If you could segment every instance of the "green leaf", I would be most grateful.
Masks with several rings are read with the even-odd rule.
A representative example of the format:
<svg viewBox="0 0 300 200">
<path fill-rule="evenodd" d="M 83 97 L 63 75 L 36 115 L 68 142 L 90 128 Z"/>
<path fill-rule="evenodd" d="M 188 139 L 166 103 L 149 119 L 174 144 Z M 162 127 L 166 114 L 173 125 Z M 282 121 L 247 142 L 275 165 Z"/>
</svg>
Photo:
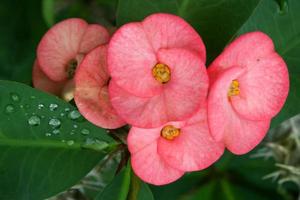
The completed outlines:
<svg viewBox="0 0 300 200">
<path fill-rule="evenodd" d="M 31 71 L 35 57 L 36 47 L 41 37 L 47 28 L 42 16 L 41 7 L 41 1 L 37 0 L 30 1 L 22 0 L 2 0 L 0 6 L 0 24 L 1 28 L 0 35 L 0 79 L 12 80 L 22 82 L 27 84 L 31 84 Z"/>
<path fill-rule="evenodd" d="M 125 200 L 127 199 L 128 191 L 129 193 L 131 174 L 131 167 L 129 163 L 125 168 L 121 170 L 118 175 L 114 178 L 112 182 L 104 188 L 103 192 L 100 193 L 96 198 L 96 200 Z"/>
<path fill-rule="evenodd" d="M 241 28 L 237 33 L 237 35 L 247 32 L 258 30 L 265 32 L 273 39 L 276 49 L 286 62 L 288 66 L 290 78 L 290 90 L 288 98 L 282 110 L 272 121 L 271 127 L 274 127 L 283 121 L 295 115 L 300 113 L 300 92 L 299 88 L 300 84 L 300 35 L 300 0 L 286 0 L 287 4 L 279 4 L 274 0 L 269 0 L 267 1 L 261 1 L 249 19 Z"/>
<path fill-rule="evenodd" d="M 188 194 L 181 199 L 183 200 L 200 200 L 198 199 L 205 200 L 210 200 L 214 199 L 214 195 L 216 190 L 217 183 L 216 180 L 213 180 L 209 182 L 200 187 L 199 189 L 192 192 L 193 193 Z"/>
<path fill-rule="evenodd" d="M 140 188 L 139 192 L 137 196 L 137 200 L 154 200 L 154 198 L 151 190 L 148 185 L 149 184 L 147 184 L 143 182 L 141 182 Z"/>
<path fill-rule="evenodd" d="M 106 134 L 105 130 L 97 127 L 86 121 L 73 106 L 55 97 L 39 91 L 19 83 L 7 81 L 0 81 L 0 191 L 0 199 L 29 199 L 33 200 L 46 198 L 56 194 L 74 185 L 83 177 L 102 159 L 106 152 L 115 147 L 115 142 Z"/>
<path fill-rule="evenodd" d="M 139 177 L 135 175 L 136 174 L 132 171 L 131 175 L 131 179 L 130 188 L 127 199 L 130 200 L 154 200 L 153 194 L 152 194 L 151 190 L 146 183 L 143 182 Z"/>
<path fill-rule="evenodd" d="M 49 28 L 50 27 L 53 25 L 54 25 L 55 21 L 54 10 L 54 0 L 43 0 L 42 3 L 43 15 L 44 19 L 46 22 Z"/>
<path fill-rule="evenodd" d="M 207 56 L 209 62 L 218 55 L 232 36 L 249 17 L 258 4 L 259 0 L 250 0 L 246 1 L 240 0 L 228 0 L 224 1 L 220 0 L 209 0 L 211 1 L 203 0 L 149 0 L 145 1 L 135 0 L 119 0 L 119 3 L 117 13 L 117 26 L 133 21 L 139 21 L 141 20 L 150 14 L 160 12 L 172 13 L 182 17 L 188 21 L 200 34 L 203 39 L 207 49 Z"/>
</svg>

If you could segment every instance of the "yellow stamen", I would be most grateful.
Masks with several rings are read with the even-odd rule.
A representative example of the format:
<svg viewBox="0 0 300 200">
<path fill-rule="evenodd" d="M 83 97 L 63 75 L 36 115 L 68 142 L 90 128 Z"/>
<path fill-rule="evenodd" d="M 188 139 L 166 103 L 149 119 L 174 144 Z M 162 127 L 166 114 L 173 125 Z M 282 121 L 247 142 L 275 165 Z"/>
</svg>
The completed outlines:
<svg viewBox="0 0 300 200">
<path fill-rule="evenodd" d="M 170 79 L 171 77 L 171 73 L 170 69 L 167 65 L 160 63 L 156 64 L 152 69 L 152 74 L 155 79 L 159 82 L 163 84 L 167 83 Z"/>
<path fill-rule="evenodd" d="M 239 95 L 240 94 L 239 83 L 237 80 L 233 80 L 229 88 L 228 93 L 228 97 L 235 96 Z"/>
<path fill-rule="evenodd" d="M 177 128 L 172 125 L 168 125 L 164 127 L 163 128 L 161 131 L 161 136 L 166 139 L 168 140 L 172 140 L 180 135 L 180 129 Z"/>
</svg>

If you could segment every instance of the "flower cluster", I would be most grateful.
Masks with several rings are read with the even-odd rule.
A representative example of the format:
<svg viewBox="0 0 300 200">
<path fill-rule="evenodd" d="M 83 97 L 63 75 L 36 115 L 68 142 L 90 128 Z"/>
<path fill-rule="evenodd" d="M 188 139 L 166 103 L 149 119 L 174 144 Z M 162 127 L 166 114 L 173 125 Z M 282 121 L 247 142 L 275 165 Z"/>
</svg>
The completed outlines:
<svg viewBox="0 0 300 200">
<path fill-rule="evenodd" d="M 83 116 L 96 125 L 113 130 L 128 123 L 131 127 L 127 140 L 133 171 L 143 180 L 154 185 L 162 185 L 175 181 L 186 172 L 197 171 L 208 167 L 220 158 L 226 148 L 234 154 L 245 154 L 254 148 L 265 136 L 271 120 L 282 108 L 289 91 L 289 79 L 286 65 L 282 58 L 275 52 L 272 40 L 263 32 L 251 32 L 237 38 L 206 68 L 206 52 L 204 44 L 198 33 L 184 20 L 174 15 L 158 13 L 148 16 L 141 22 L 128 23 L 119 28 L 110 38 L 105 28 L 99 25 L 89 25 L 81 19 L 69 19 L 59 23 L 49 30 L 42 39 L 38 47 L 36 61 L 33 70 L 33 82 L 35 87 L 60 96 L 68 100 L 74 96 L 75 103 Z"/>
</svg>

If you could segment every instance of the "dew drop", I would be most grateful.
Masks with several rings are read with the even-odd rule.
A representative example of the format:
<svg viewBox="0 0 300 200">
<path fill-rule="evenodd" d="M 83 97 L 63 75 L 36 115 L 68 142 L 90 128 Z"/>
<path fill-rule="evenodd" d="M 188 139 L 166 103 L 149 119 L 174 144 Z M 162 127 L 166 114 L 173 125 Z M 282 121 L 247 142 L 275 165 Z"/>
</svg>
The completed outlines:
<svg viewBox="0 0 300 200">
<path fill-rule="evenodd" d="M 22 105 L 20 105 L 20 108 L 23 109 L 25 107 Z"/>
<path fill-rule="evenodd" d="M 56 135 L 60 134 L 60 130 L 59 129 L 55 129 L 51 132 Z"/>
<path fill-rule="evenodd" d="M 51 135 L 51 133 L 47 133 L 49 132 L 45 133 L 45 136 L 50 137 Z"/>
<path fill-rule="evenodd" d="M 15 110 L 14 106 L 12 104 L 8 104 L 5 108 L 5 112 L 8 113 L 13 113 Z"/>
<path fill-rule="evenodd" d="M 75 131 L 73 129 L 70 133 L 70 135 L 74 135 L 75 133 Z"/>
<path fill-rule="evenodd" d="M 50 111 L 55 111 L 58 107 L 58 105 L 56 104 L 51 103 L 49 106 Z"/>
<path fill-rule="evenodd" d="M 61 125 L 61 121 L 59 119 L 53 118 L 52 120 L 51 118 L 48 124 L 54 128 L 56 128 L 60 126 Z"/>
<path fill-rule="evenodd" d="M 83 149 L 84 148 L 85 148 L 97 150 L 101 150 L 107 147 L 108 145 L 108 143 L 104 141 L 101 141 L 97 139 L 91 138 L 87 138 L 83 144 L 81 145 Z"/>
<path fill-rule="evenodd" d="M 77 129 L 75 128 L 78 128 L 78 125 L 74 124 L 73 127 L 73 128 Z"/>
<path fill-rule="evenodd" d="M 32 99 L 36 99 L 36 97 L 34 96 L 29 97 Z"/>
<path fill-rule="evenodd" d="M 39 110 L 45 107 L 44 106 L 43 104 L 39 104 L 38 107 Z"/>
<path fill-rule="evenodd" d="M 70 146 L 74 144 L 74 141 L 72 140 L 68 140 L 67 142 L 67 146 L 68 145 Z"/>
<path fill-rule="evenodd" d="M 61 118 L 62 117 L 66 115 L 64 113 L 60 113 Z"/>
<path fill-rule="evenodd" d="M 68 119 L 69 118 L 73 120 L 75 120 L 81 117 L 81 114 L 76 110 L 71 111 L 68 115 Z"/>
<path fill-rule="evenodd" d="M 21 101 L 20 100 L 20 99 L 19 95 L 15 93 L 11 93 L 11 95 L 10 93 L 12 101 L 17 102 Z"/>
<path fill-rule="evenodd" d="M 38 126 L 40 123 L 40 118 L 38 116 L 35 115 L 31 116 L 28 120 L 28 124 L 32 126 Z"/>
<path fill-rule="evenodd" d="M 64 110 L 65 112 L 69 112 L 70 110 L 70 108 L 65 108 Z"/>
<path fill-rule="evenodd" d="M 81 132 L 82 135 L 89 135 L 90 131 L 87 129 L 82 129 Z"/>
</svg>

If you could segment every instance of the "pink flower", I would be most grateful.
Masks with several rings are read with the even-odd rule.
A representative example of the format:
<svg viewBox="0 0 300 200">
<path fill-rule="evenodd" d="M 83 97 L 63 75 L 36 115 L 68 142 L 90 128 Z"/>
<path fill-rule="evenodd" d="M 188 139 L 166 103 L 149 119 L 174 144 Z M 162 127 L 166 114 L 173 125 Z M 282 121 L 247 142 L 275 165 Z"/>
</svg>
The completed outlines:
<svg viewBox="0 0 300 200">
<path fill-rule="evenodd" d="M 89 25 L 84 20 L 76 18 L 68 19 L 61 22 L 52 27 L 43 37 L 38 45 L 37 54 L 37 60 L 34 65 L 33 72 L 33 83 L 34 87 L 62 97 L 62 93 L 67 93 L 69 90 L 72 91 L 73 85 L 72 79 L 76 70 L 76 68 L 80 63 L 85 54 L 99 45 L 107 43 L 109 39 L 109 35 L 106 29 L 99 25 L 93 24 Z"/>
<path fill-rule="evenodd" d="M 146 182 L 157 185 L 163 185 L 174 181 L 181 177 L 186 172 L 200 170 L 208 167 L 218 159 L 223 154 L 224 148 L 224 144 L 215 142 L 208 130 L 206 109 L 200 109 L 193 117 L 184 122 L 169 122 L 157 128 L 147 129 L 132 127 L 128 136 L 128 147 L 131 154 L 131 161 L 132 167 L 136 175 Z"/>
<path fill-rule="evenodd" d="M 71 100 L 75 95 L 75 102 L 82 115 L 88 120 L 98 126 L 111 129 L 117 128 L 126 124 L 116 113 L 112 107 L 108 97 L 107 87 L 109 79 L 107 71 L 106 57 L 107 51 L 107 43 L 109 39 L 109 35 L 106 29 L 99 25 L 89 25 L 84 21 L 80 19 L 68 19 L 57 24 L 48 31 L 42 39 L 38 47 L 37 54 L 37 61 L 35 61 L 33 72 L 33 83 L 35 87 L 45 91 L 62 97 L 66 100 Z M 72 78 L 75 77 L 75 82 Z"/>
<path fill-rule="evenodd" d="M 107 72 L 106 56 L 107 52 L 107 45 L 101 45 L 88 53 L 85 57 L 76 71 L 75 78 L 75 92 L 74 96 L 76 105 L 83 116 L 88 120 L 94 124 L 99 126 L 103 128 L 107 128 L 112 129 L 118 128 L 126 124 L 116 113 L 112 107 L 108 95 L 108 88 L 109 76 Z"/>
<path fill-rule="evenodd" d="M 234 41 L 226 48 L 222 54 L 215 59 L 208 69 L 211 84 L 208 99 L 208 120 L 211 133 L 216 140 L 224 142 L 225 146 L 232 152 L 236 154 L 243 154 L 248 152 L 254 148 L 263 138 L 268 130 L 271 119 L 280 111 L 287 97 L 289 89 L 289 82 L 288 71 L 285 63 L 281 57 L 275 52 L 272 40 L 266 34 L 259 32 L 252 32 L 241 36 Z"/>
<path fill-rule="evenodd" d="M 194 114 L 205 100 L 207 94 L 208 84 L 208 79 L 205 67 L 205 47 L 200 37 L 192 27 L 182 19 L 176 16 L 168 14 L 153 14 L 144 19 L 142 22 L 138 22 L 126 24 L 116 31 L 109 44 L 108 55 L 108 65 L 110 74 L 112 78 L 109 87 L 110 98 L 113 106 L 121 117 L 130 124 L 137 127 L 148 128 L 160 126 L 170 121 L 180 121 L 188 118 Z"/>
</svg>

